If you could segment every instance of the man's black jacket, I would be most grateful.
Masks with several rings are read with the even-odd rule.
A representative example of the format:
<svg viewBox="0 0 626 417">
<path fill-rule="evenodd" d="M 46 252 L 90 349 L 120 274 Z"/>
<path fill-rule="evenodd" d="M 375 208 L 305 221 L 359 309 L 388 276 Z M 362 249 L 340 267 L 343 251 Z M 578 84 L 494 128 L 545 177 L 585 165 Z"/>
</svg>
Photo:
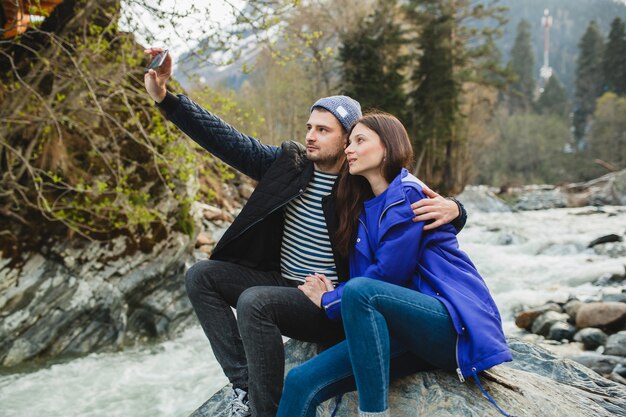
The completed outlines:
<svg viewBox="0 0 626 417">
<path fill-rule="evenodd" d="M 216 116 L 202 108 L 185 96 L 168 93 L 165 99 L 159 105 L 165 112 L 168 119 L 204 148 L 234 168 L 258 181 L 258 185 L 237 217 L 214 248 L 211 259 L 231 262 L 260 270 L 279 270 L 281 245 L 284 226 L 283 209 L 288 202 L 304 192 L 314 173 L 313 163 L 307 159 L 304 146 L 293 141 L 284 141 L 280 147 L 266 145 L 254 138 L 241 133 Z M 335 189 L 332 193 L 322 200 L 322 204 L 335 261 L 339 281 L 345 281 L 349 279 L 348 260 L 339 254 L 331 239 L 338 227 L 338 219 L 335 208 Z M 464 226 L 467 215 L 461 205 L 461 215 L 452 223 L 458 231 Z"/>
</svg>

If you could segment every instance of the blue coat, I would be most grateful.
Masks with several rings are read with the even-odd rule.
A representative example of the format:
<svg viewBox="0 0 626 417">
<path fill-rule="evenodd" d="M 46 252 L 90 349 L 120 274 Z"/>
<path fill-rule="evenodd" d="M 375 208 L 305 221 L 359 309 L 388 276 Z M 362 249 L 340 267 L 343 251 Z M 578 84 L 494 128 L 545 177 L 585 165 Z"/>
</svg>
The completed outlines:
<svg viewBox="0 0 626 417">
<path fill-rule="evenodd" d="M 457 333 L 457 373 L 462 381 L 474 371 L 479 372 L 501 363 L 512 359 L 503 333 L 500 315 L 486 285 L 468 256 L 459 248 L 455 228 L 448 224 L 431 231 L 423 231 L 424 222 L 414 222 L 410 202 L 428 198 L 422 191 L 423 183 L 403 169 L 390 185 L 386 193 L 385 208 L 379 222 L 377 249 L 369 246 L 363 213 L 360 219 L 355 245 L 350 255 L 350 277 L 361 276 L 381 280 L 413 289 L 436 298 L 442 302 L 448 310 Z M 333 291 L 323 294 L 322 303 L 328 316 L 335 320 L 339 320 L 343 283 Z"/>
</svg>

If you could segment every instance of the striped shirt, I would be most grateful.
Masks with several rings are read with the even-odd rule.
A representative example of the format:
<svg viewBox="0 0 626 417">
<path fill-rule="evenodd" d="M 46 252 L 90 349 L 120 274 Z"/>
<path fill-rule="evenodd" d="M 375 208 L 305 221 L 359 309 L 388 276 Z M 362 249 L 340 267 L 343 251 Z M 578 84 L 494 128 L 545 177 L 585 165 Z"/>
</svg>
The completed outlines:
<svg viewBox="0 0 626 417">
<path fill-rule="evenodd" d="M 287 204 L 285 210 L 285 224 L 281 250 L 281 273 L 284 278 L 293 280 L 304 281 L 307 275 L 315 272 L 325 274 L 327 278 L 333 281 L 337 281 L 337 273 L 322 207 L 322 198 L 331 193 L 332 188 L 338 176 L 321 172 L 316 170 L 304 193 L 294 199 Z"/>
</svg>

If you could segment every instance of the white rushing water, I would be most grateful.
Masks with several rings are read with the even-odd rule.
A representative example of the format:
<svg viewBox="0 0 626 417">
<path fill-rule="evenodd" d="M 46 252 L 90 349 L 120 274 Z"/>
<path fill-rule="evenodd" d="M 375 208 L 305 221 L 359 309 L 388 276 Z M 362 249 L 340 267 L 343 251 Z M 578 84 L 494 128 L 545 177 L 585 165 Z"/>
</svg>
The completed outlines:
<svg viewBox="0 0 626 417">
<path fill-rule="evenodd" d="M 130 349 L 119 353 L 93 354 L 66 363 L 56 364 L 31 372 L 0 376 L 0 417 L 28 417 L 32 416 L 63 417 L 186 417 L 227 382 L 198 326 L 186 331 L 180 338 L 150 347 Z M 513 314 L 519 307 L 538 305 L 548 300 L 564 301 L 571 295 L 596 298 L 603 289 L 592 285 L 595 280 L 603 276 L 624 272 L 625 258 L 612 258 L 597 254 L 587 247 L 592 240 L 611 233 L 623 235 L 626 230 L 626 207 L 605 207 L 602 212 L 586 214 L 596 209 L 561 209 L 515 213 L 471 213 L 470 222 L 459 236 L 462 248 L 470 255 L 488 284 L 501 311 L 506 333 L 514 333 Z"/>
</svg>

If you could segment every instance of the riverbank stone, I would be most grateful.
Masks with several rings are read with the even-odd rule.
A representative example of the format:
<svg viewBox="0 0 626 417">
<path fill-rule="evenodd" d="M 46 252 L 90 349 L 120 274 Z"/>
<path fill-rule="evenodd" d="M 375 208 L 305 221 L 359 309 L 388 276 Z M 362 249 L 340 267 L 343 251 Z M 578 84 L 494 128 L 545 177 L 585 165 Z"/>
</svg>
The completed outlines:
<svg viewBox="0 0 626 417">
<path fill-rule="evenodd" d="M 608 235 L 602 236 L 596 239 L 589 243 L 588 247 L 591 248 L 597 245 L 602 244 L 616 242 L 621 242 L 623 238 L 619 235 L 615 234 L 610 234 Z"/>
<path fill-rule="evenodd" d="M 553 311 L 547 311 L 536 318 L 532 325 L 531 330 L 533 333 L 545 336 L 548 336 L 551 328 L 558 322 L 566 323 L 569 318 L 568 314 L 560 313 Z"/>
<path fill-rule="evenodd" d="M 618 302 L 593 302 L 591 303 L 587 303 L 580 307 L 576 319 L 576 327 L 580 328 L 593 327 L 602 328 L 617 327 L 623 324 L 626 320 L 626 304 Z"/>
<path fill-rule="evenodd" d="M 608 355 L 626 356 L 626 331 L 621 331 L 609 336 L 606 342 L 605 349 L 604 353 Z"/>
<path fill-rule="evenodd" d="M 626 366 L 626 358 L 612 355 L 606 355 L 596 352 L 586 352 L 581 354 L 569 356 L 568 358 L 594 371 L 603 376 L 608 375 L 612 372 L 617 365 Z"/>
<path fill-rule="evenodd" d="M 530 329 L 537 317 L 544 313 L 548 311 L 552 311 L 560 313 L 562 312 L 562 308 L 556 303 L 549 303 L 542 306 L 533 309 L 525 310 L 517 314 L 515 318 L 515 323 L 517 327 L 525 329 Z"/>
<path fill-rule="evenodd" d="M 576 316 L 580 308 L 584 303 L 577 299 L 574 299 L 567 301 L 565 305 L 563 307 L 563 311 L 570 316 L 570 318 L 569 322 L 574 323 L 576 322 Z"/>
<path fill-rule="evenodd" d="M 548 339 L 560 341 L 565 340 L 569 341 L 573 340 L 576 330 L 575 326 L 565 322 L 558 321 L 551 326 L 547 337 Z"/>
<path fill-rule="evenodd" d="M 457 196 L 458 200 L 463 202 L 464 207 L 470 212 L 483 212 L 487 213 L 496 212 L 512 212 L 512 209 L 493 192 L 489 187 L 483 186 L 467 186 L 462 193 Z"/>
<path fill-rule="evenodd" d="M 542 210 L 556 208 L 563 208 L 568 206 L 567 196 L 559 189 L 549 187 L 549 189 L 539 189 L 527 192 L 520 196 L 519 201 L 514 205 L 514 209 L 523 211 L 528 210 Z"/>
<path fill-rule="evenodd" d="M 594 350 L 606 343 L 608 336 L 601 329 L 595 328 L 584 328 L 577 332 L 574 336 L 573 340 L 579 342 L 583 343 L 584 348 L 587 350 Z"/>
</svg>

